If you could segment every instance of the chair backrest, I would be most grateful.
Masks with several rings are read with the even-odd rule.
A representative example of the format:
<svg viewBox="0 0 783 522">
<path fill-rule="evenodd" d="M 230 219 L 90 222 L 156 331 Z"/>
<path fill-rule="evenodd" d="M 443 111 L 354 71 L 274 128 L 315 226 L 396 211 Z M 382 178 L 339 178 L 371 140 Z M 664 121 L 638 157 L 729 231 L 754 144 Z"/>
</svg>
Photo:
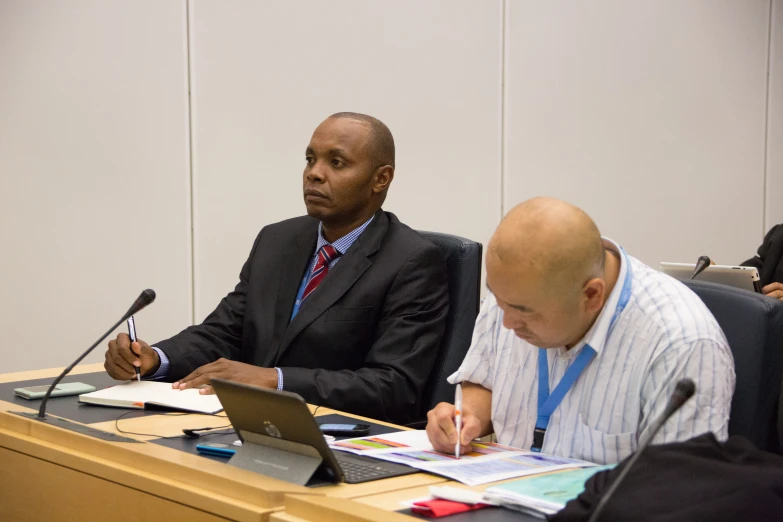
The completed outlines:
<svg viewBox="0 0 783 522">
<path fill-rule="evenodd" d="M 751 440 L 758 448 L 770 451 L 780 451 L 780 440 L 777 426 L 778 408 L 781 392 L 781 377 L 783 373 L 783 302 L 763 295 L 723 285 L 701 281 L 682 281 L 697 294 L 711 311 L 725 334 L 734 358 L 736 375 L 736 387 L 732 402 L 729 429 L 729 435 L 741 435 Z"/>
<path fill-rule="evenodd" d="M 438 246 L 442 252 L 447 266 L 449 298 L 449 309 L 445 331 L 432 372 L 425 386 L 420 417 L 425 420 L 427 411 L 440 402 L 454 402 L 454 386 L 445 381 L 461 364 L 470 346 L 474 324 L 479 310 L 480 302 L 479 296 L 481 275 L 482 244 L 457 236 L 433 232 L 419 231 L 420 234 Z"/>
</svg>

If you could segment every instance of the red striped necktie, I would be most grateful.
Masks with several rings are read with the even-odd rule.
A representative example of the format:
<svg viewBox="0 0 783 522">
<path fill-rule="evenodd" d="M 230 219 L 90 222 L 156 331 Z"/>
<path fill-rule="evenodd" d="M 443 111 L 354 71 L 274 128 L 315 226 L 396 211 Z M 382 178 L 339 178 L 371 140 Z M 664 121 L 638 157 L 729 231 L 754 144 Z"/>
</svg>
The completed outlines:
<svg viewBox="0 0 783 522">
<path fill-rule="evenodd" d="M 311 273 L 310 279 L 306 286 L 301 299 L 302 302 L 311 294 L 329 272 L 329 264 L 335 259 L 340 256 L 340 253 L 332 246 L 328 244 L 321 247 L 318 253 L 318 257 Z"/>
</svg>

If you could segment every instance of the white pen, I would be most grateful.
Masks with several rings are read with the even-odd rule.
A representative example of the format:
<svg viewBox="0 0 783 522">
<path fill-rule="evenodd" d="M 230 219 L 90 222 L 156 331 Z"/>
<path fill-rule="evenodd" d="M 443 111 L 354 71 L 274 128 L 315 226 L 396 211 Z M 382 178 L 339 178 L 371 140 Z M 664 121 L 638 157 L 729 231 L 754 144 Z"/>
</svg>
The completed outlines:
<svg viewBox="0 0 783 522">
<path fill-rule="evenodd" d="M 127 321 L 127 325 L 130 339 L 131 343 L 137 342 L 136 332 L 135 325 L 134 317 L 132 315 Z M 138 366 L 134 366 L 137 381 L 140 382 L 140 369 Z"/>
<path fill-rule="evenodd" d="M 458 460 L 460 457 L 461 442 L 460 441 L 461 437 L 462 421 L 462 389 L 461 384 L 457 384 L 455 394 L 455 421 L 457 436 L 457 440 L 455 448 L 455 456 Z"/>
</svg>

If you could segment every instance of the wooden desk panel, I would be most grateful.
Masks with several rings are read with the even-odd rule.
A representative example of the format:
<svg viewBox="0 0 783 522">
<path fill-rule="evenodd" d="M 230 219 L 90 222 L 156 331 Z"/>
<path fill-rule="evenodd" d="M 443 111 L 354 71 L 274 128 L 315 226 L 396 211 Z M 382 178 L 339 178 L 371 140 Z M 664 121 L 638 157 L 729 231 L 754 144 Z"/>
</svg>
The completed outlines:
<svg viewBox="0 0 783 522">
<path fill-rule="evenodd" d="M 3 470 L 0 476 L 0 500 L 4 521 L 51 521 L 111 520 L 115 522 L 145 520 L 187 520 L 193 522 L 223 521 L 228 519 L 150 494 L 40 459 L 12 451 L 0 448 L 0 460 Z M 258 511 L 254 520 L 264 520 L 272 510 Z"/>
<path fill-rule="evenodd" d="M 429 489 L 429 485 L 413 487 L 393 491 L 389 491 L 352 499 L 360 503 L 370 505 L 385 510 L 392 511 L 396 511 L 404 508 L 401 502 L 430 496 Z M 440 486 L 455 486 L 454 482 L 446 482 L 435 485 Z"/>
<path fill-rule="evenodd" d="M 279 511 L 270 515 L 270 522 L 311 522 L 308 520 L 300 517 L 294 516 L 289 514 L 284 511 Z"/>
<path fill-rule="evenodd" d="M 302 521 L 323 522 L 411 522 L 416 519 L 412 517 L 362 504 L 346 499 L 327 497 L 306 497 L 298 495 L 287 495 L 283 514 L 274 513 L 269 520 L 276 522 L 298 522 Z"/>
<path fill-rule="evenodd" d="M 158 445 L 146 443 L 120 443 L 103 441 L 7 413 L 0 413 L 0 449 L 26 457 L 20 464 L 31 475 L 53 473 L 54 478 L 61 479 L 67 475 L 61 468 L 88 475 L 95 479 L 116 484 L 217 516 L 234 520 L 266 520 L 270 512 L 282 505 L 285 493 L 316 494 L 312 490 L 250 472 Z M 0 465 L 0 480 L 6 482 L 16 480 L 12 472 Z M 24 505 L 25 496 L 14 500 L 22 512 L 35 506 Z M 83 509 L 87 511 L 90 506 L 84 504 Z"/>
</svg>

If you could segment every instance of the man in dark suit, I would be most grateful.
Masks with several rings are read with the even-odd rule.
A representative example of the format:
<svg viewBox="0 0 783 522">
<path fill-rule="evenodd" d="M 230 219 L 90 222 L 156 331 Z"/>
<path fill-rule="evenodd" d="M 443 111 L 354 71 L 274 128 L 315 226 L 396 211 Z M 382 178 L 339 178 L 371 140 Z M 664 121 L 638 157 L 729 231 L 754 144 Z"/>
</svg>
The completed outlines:
<svg viewBox="0 0 783 522">
<path fill-rule="evenodd" d="M 757 268 L 759 272 L 760 282 L 764 294 L 777 299 L 783 300 L 783 229 L 781 225 L 774 225 L 766 235 L 762 244 L 759 248 L 756 256 L 742 263 L 743 266 L 752 266 Z"/>
<path fill-rule="evenodd" d="M 183 389 L 204 385 L 217 377 L 267 388 L 287 390 L 302 395 L 308 402 L 367 416 L 398 422 L 412 421 L 419 410 L 419 398 L 431 370 L 444 331 L 448 305 L 446 265 L 438 248 L 381 208 L 394 174 L 394 141 L 387 127 L 375 118 L 355 113 L 339 113 L 328 118 L 316 129 L 306 150 L 303 190 L 308 215 L 265 226 L 258 235 L 235 288 L 201 324 L 190 327 L 175 336 L 152 347 L 142 341 L 132 344 L 124 333 L 109 343 L 105 366 L 109 374 L 118 379 L 131 379 L 137 365 L 145 377 L 175 381 L 173 387 Z M 201 393 L 212 393 L 208 386 Z"/>
</svg>

